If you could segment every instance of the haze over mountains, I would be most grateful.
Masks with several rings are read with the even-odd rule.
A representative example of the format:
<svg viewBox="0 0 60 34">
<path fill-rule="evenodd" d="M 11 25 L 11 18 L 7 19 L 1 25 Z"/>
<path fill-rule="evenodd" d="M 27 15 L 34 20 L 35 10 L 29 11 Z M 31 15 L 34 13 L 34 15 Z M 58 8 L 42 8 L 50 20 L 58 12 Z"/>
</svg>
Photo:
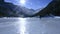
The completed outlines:
<svg viewBox="0 0 60 34">
<path fill-rule="evenodd" d="M 35 10 L 33 9 L 29 9 L 25 7 L 12 4 L 13 3 L 4 2 L 4 0 L 0 0 L 0 17 L 26 17 L 34 14 Z"/>
<path fill-rule="evenodd" d="M 13 3 L 4 2 L 4 0 L 0 0 L 0 17 L 33 17 L 38 16 L 42 17 L 55 15 L 53 16 L 60 16 L 60 0 L 52 0 L 46 7 L 41 10 L 42 9 L 33 10 L 35 9 L 29 9 L 25 7 L 12 4 Z"/>
</svg>

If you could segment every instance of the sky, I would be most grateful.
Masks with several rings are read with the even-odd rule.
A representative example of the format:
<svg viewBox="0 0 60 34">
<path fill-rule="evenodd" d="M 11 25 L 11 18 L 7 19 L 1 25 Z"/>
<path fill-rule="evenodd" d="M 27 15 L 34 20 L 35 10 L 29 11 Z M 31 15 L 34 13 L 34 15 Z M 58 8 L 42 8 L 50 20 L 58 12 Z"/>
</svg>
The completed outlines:
<svg viewBox="0 0 60 34">
<path fill-rule="evenodd" d="M 12 3 L 16 5 L 20 5 L 30 9 L 35 9 L 36 10 L 37 9 L 46 7 L 48 4 L 49 3 L 53 0 L 6 0 L 4 1 Z"/>
</svg>

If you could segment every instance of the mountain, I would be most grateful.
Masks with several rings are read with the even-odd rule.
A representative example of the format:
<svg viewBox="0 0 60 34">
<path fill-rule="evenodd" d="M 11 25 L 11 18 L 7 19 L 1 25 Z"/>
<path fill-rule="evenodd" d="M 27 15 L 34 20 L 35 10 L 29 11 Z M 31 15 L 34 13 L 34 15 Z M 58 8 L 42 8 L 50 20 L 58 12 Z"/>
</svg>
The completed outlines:
<svg viewBox="0 0 60 34">
<path fill-rule="evenodd" d="M 15 5 L 11 3 L 5 2 L 3 1 L 5 0 L 0 0 L 0 17 L 26 17 L 32 15 L 34 15 L 32 14 L 36 11 L 35 10 L 26 8 L 26 7 Z"/>
<path fill-rule="evenodd" d="M 37 13 L 34 15 L 32 16 L 40 16 L 41 17 L 54 15 L 55 16 L 60 16 L 60 0 L 52 0 L 45 8 L 41 10 Z"/>
<path fill-rule="evenodd" d="M 13 16 L 17 15 L 12 13 L 16 11 L 12 10 L 16 7 L 12 5 L 14 4 L 8 3 L 10 4 L 5 3 L 1 3 L 3 4 L 0 4 L 0 16 L 2 16 L 6 17 L 7 15 L 7 17 L 15 15 Z M 11 5 L 11 6 L 10 7 L 10 5 Z"/>
<path fill-rule="evenodd" d="M 42 10 L 44 8 L 40 8 L 36 10 L 35 9 L 35 14 Z"/>
<path fill-rule="evenodd" d="M 15 8 L 16 13 L 18 13 L 20 15 L 24 15 L 24 17 L 28 17 L 34 14 L 35 10 L 26 8 L 26 7 L 21 6 L 17 6 L 16 10 Z"/>
</svg>

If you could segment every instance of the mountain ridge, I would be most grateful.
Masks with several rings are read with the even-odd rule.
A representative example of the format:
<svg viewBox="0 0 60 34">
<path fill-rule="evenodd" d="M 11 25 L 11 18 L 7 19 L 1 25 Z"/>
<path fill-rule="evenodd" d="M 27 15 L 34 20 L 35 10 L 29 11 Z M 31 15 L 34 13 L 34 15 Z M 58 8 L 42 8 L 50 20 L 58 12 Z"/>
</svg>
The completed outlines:
<svg viewBox="0 0 60 34">
<path fill-rule="evenodd" d="M 54 15 L 55 16 L 60 16 L 60 0 L 52 0 L 45 8 L 41 10 L 37 13 L 34 15 L 33 14 L 33 18 L 35 16 L 40 16 L 41 17 Z"/>
<path fill-rule="evenodd" d="M 32 15 L 34 12 L 34 10 L 29 9 L 25 7 L 20 6 L 12 4 L 13 3 L 4 2 L 4 0 L 3 1 L 1 0 L 0 2 L 3 2 L 1 3 L 0 4 L 0 16 L 3 17 L 24 17 Z M 32 14 L 32 12 L 33 12 L 33 13 Z M 3 16 L 3 14 L 4 14 L 4 15 Z"/>
</svg>

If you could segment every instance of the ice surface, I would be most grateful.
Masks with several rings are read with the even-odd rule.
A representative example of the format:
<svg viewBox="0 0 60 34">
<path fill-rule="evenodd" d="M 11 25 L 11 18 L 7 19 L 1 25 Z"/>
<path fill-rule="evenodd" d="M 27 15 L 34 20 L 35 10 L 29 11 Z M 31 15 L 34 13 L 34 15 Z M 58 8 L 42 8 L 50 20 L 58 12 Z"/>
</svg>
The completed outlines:
<svg viewBox="0 0 60 34">
<path fill-rule="evenodd" d="M 60 34 L 60 18 L 40 18 L 42 19 L 38 18 L 0 18 L 0 34 Z"/>
</svg>

